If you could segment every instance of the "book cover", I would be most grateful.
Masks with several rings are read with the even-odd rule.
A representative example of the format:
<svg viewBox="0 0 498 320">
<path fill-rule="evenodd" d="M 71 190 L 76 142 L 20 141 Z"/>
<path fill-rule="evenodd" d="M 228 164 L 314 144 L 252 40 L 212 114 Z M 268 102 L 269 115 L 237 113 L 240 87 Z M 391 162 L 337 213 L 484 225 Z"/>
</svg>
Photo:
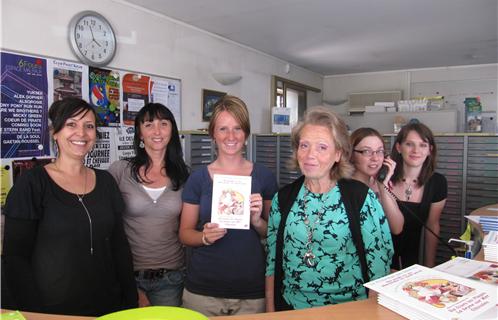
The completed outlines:
<svg viewBox="0 0 498 320">
<path fill-rule="evenodd" d="M 216 223 L 222 228 L 233 229 L 250 229 L 250 212 L 251 176 L 246 176 L 224 175 L 214 174 L 213 179 L 213 188 L 212 205 L 211 222 Z"/>
<path fill-rule="evenodd" d="M 448 273 L 458 276 L 480 281 L 486 283 L 493 284 L 498 286 L 498 264 L 496 263 L 482 261 L 472 260 L 461 257 L 456 258 L 448 261 L 435 267 L 434 269 Z"/>
<path fill-rule="evenodd" d="M 496 319 L 497 311 L 497 291 L 495 286 L 488 284 L 456 276 L 448 273 L 418 265 L 413 266 L 365 284 L 365 286 L 379 293 L 379 303 L 411 319 L 447 319 L 458 320 L 481 319 Z"/>
</svg>

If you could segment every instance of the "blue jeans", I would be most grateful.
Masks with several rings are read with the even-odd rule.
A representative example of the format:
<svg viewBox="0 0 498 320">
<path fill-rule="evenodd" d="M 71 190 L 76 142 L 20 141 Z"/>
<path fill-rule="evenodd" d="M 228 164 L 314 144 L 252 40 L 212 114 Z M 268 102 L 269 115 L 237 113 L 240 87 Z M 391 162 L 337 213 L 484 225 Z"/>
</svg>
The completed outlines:
<svg viewBox="0 0 498 320">
<path fill-rule="evenodd" d="M 149 279 L 145 279 L 140 276 L 135 276 L 136 283 L 138 288 L 146 293 L 151 305 L 156 306 L 181 306 L 185 274 L 185 270 L 176 270 L 172 271 L 169 271 L 164 274 L 162 278 Z"/>
</svg>

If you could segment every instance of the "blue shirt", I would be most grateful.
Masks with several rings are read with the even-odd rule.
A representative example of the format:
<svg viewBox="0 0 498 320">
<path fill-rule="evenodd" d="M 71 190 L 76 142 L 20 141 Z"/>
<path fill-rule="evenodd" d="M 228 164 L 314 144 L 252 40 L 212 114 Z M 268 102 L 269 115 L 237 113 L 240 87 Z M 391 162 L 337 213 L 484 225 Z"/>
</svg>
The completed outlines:
<svg viewBox="0 0 498 320">
<path fill-rule="evenodd" d="M 349 226 L 349 221 L 341 197 L 340 191 L 337 186 L 328 192 L 323 194 L 309 192 L 304 202 L 305 189 L 303 185 L 288 215 L 284 232 L 283 257 L 284 287 L 283 298 L 296 309 L 333 304 L 366 298 L 366 292 L 362 284 L 362 276 L 360 263 L 352 238 Z M 369 190 L 364 203 L 360 212 L 361 231 L 365 247 L 366 257 L 371 281 L 389 274 L 393 248 L 389 226 L 381 206 L 373 191 Z M 278 196 L 275 196 L 272 203 L 268 228 L 268 252 L 266 276 L 274 275 L 276 238 L 281 216 L 279 211 Z M 312 253 L 316 256 L 314 267 L 309 267 L 302 261 L 307 250 L 306 246 L 308 233 L 313 225 Z M 303 223 L 307 218 L 309 228 Z M 322 219 L 316 220 L 320 212 Z M 306 200 L 306 214 L 304 209 Z"/>
<path fill-rule="evenodd" d="M 241 299 L 264 298 L 265 275 L 265 253 L 258 233 L 252 227 L 248 230 L 228 229 L 224 237 L 217 241 L 213 245 L 190 248 L 191 254 L 187 267 L 187 274 L 185 286 L 189 291 L 198 294 L 215 297 Z M 183 191 L 182 200 L 187 203 L 199 205 L 199 220 L 197 229 L 202 230 L 203 225 L 211 220 L 211 208 L 213 183 L 206 166 L 193 172 L 187 181 Z M 251 174 L 252 180 L 251 193 L 261 193 L 264 200 L 271 200 L 278 188 L 275 177 L 271 171 L 265 167 L 254 163 L 253 170 Z"/>
</svg>

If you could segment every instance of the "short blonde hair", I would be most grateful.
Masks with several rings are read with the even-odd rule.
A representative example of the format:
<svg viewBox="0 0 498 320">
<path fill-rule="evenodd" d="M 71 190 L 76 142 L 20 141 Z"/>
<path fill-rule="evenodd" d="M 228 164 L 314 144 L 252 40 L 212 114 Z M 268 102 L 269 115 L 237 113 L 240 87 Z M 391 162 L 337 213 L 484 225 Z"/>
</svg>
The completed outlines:
<svg viewBox="0 0 498 320">
<path fill-rule="evenodd" d="M 341 156 L 339 162 L 332 167 L 330 173 L 330 178 L 333 180 L 338 180 L 344 178 L 350 179 L 355 169 L 349 161 L 351 154 L 351 147 L 347 127 L 345 123 L 337 114 L 322 106 L 318 106 L 309 109 L 306 113 L 303 121 L 299 122 L 292 130 L 291 136 L 291 140 L 293 152 L 293 156 L 292 161 L 295 168 L 299 168 L 297 157 L 297 152 L 301 136 L 302 129 L 307 125 L 316 125 L 325 127 L 329 130 L 334 141 L 336 150 L 341 151 Z"/>
<path fill-rule="evenodd" d="M 250 122 L 247 107 L 243 100 L 235 96 L 225 95 L 215 104 L 211 119 L 208 128 L 209 135 L 214 139 L 214 132 L 217 119 L 222 112 L 226 111 L 232 115 L 237 121 L 240 125 L 245 134 L 246 140 L 250 135 Z"/>
</svg>

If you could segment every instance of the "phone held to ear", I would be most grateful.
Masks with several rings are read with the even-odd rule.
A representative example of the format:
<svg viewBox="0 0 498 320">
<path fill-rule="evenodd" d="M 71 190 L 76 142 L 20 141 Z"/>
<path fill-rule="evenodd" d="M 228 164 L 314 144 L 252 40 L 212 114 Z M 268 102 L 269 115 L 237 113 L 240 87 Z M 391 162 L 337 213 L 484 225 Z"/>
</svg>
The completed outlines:
<svg viewBox="0 0 498 320">
<path fill-rule="evenodd" d="M 389 170 L 389 168 L 385 165 L 383 165 L 379 171 L 376 178 L 379 182 L 383 183 L 386 177 Z"/>
</svg>

